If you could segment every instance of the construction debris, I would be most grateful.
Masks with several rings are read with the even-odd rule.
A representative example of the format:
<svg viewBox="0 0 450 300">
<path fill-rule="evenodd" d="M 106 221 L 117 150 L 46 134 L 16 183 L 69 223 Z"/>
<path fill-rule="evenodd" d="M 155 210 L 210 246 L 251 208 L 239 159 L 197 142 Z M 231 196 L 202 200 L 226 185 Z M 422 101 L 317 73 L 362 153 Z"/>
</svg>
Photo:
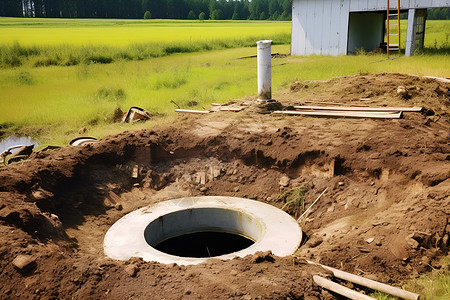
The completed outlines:
<svg viewBox="0 0 450 300">
<path fill-rule="evenodd" d="M 97 141 L 97 139 L 92 137 L 79 137 L 72 139 L 69 143 L 70 146 L 76 146 L 88 144 L 93 143 Z"/>
<path fill-rule="evenodd" d="M 151 119 L 151 115 L 150 112 L 138 107 L 131 107 L 128 111 L 124 116 L 122 120 L 122 122 L 127 123 L 131 123 L 139 121 L 143 121 Z"/>
<path fill-rule="evenodd" d="M 394 112 L 372 112 L 368 111 L 364 112 L 340 111 L 281 111 L 275 111 L 272 113 L 277 114 L 300 115 L 312 116 L 325 117 L 338 117 L 361 118 L 368 118 L 391 119 L 398 119 L 402 117 L 402 111 Z"/>
<path fill-rule="evenodd" d="M 210 110 L 198 110 L 176 109 L 175 112 L 180 113 L 203 114 L 208 114 L 213 112 L 228 111 L 239 112 L 248 108 L 252 111 L 263 114 L 277 114 L 300 115 L 323 117 L 338 117 L 361 118 L 397 119 L 402 118 L 403 112 L 422 112 L 424 107 L 371 107 L 355 106 L 349 107 L 341 106 L 337 103 L 326 102 L 326 104 L 332 104 L 332 106 L 317 106 L 305 105 L 285 107 L 280 103 L 276 101 L 268 103 L 250 102 L 246 102 L 238 104 L 233 101 L 225 104 L 213 103 L 212 102 Z"/>
<path fill-rule="evenodd" d="M 17 162 L 28 158 L 31 154 L 34 147 L 34 145 L 27 145 L 29 146 L 21 145 L 17 145 L 15 146 L 9 147 L 9 148 L 1 153 L 0 154 L 0 163 L 6 165 L 7 165 L 13 162 Z M 14 150 L 17 149 L 16 151 L 12 152 L 12 150 Z"/>
<path fill-rule="evenodd" d="M 194 110 L 180 109 L 176 109 L 175 112 L 180 113 L 184 113 L 201 114 L 207 114 L 211 112 L 212 111 L 206 110 L 202 110 L 204 111 L 198 110 Z"/>
<path fill-rule="evenodd" d="M 294 106 L 295 109 L 306 110 L 334 111 L 353 111 L 376 112 L 421 112 L 423 109 L 423 107 L 363 107 L 355 106 L 357 107 L 334 106 Z"/>
</svg>

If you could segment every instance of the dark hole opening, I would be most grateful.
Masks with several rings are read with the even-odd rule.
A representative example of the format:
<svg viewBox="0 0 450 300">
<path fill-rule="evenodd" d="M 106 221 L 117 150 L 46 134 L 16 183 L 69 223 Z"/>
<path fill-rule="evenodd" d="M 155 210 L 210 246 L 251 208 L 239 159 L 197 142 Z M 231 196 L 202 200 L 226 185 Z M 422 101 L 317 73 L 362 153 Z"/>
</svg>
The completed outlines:
<svg viewBox="0 0 450 300">
<path fill-rule="evenodd" d="M 243 236 L 235 234 L 223 232 L 198 232 L 196 233 L 191 233 L 167 239 L 153 247 L 160 251 L 172 255 L 183 257 L 191 257 L 196 258 L 213 257 L 231 253 L 244 249 L 255 243 L 253 241 Z"/>
</svg>

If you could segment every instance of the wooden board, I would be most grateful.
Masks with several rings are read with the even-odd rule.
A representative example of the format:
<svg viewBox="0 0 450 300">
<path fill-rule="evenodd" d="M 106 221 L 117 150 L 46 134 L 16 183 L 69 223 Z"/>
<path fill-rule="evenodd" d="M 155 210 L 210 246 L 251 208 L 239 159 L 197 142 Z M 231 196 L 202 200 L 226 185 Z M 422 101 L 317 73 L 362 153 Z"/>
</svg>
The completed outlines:
<svg viewBox="0 0 450 300">
<path fill-rule="evenodd" d="M 365 111 L 361 112 L 355 111 L 275 111 L 272 113 L 276 114 L 299 115 L 311 116 L 326 117 L 338 117 L 361 118 L 369 118 L 390 119 L 398 119 L 402 117 L 402 112 L 371 112 Z"/>
<path fill-rule="evenodd" d="M 308 110 L 316 110 L 339 111 L 356 111 L 379 112 L 400 112 L 398 111 L 407 112 L 421 112 L 423 108 L 421 107 L 361 107 L 329 106 L 294 106 L 295 109 Z"/>
<path fill-rule="evenodd" d="M 175 112 L 180 113 L 184 113 L 201 114 L 206 114 L 211 113 L 210 111 L 206 111 L 194 110 L 178 109 L 176 109 Z"/>
<path fill-rule="evenodd" d="M 211 109 L 211 111 L 229 111 L 238 112 L 246 108 L 245 106 L 213 106 Z"/>
</svg>

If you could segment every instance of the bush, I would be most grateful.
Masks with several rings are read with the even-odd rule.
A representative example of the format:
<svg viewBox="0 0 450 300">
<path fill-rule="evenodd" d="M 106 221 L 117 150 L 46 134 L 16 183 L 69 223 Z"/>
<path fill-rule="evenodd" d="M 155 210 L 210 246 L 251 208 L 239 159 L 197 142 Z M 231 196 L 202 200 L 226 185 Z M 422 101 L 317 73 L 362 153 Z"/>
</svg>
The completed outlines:
<svg viewBox="0 0 450 300">
<path fill-rule="evenodd" d="M 200 19 L 202 21 L 206 19 L 206 14 L 203 12 L 202 11 L 199 15 L 198 19 L 199 17 L 199 21 Z"/>
<path fill-rule="evenodd" d="M 57 66 L 59 64 L 57 60 L 52 58 L 42 58 L 44 59 L 40 59 L 36 60 L 33 66 L 36 67 L 40 67 Z"/>
<path fill-rule="evenodd" d="M 146 11 L 144 14 L 144 19 L 151 19 L 151 15 L 152 16 L 150 11 Z"/>
<path fill-rule="evenodd" d="M 188 19 L 190 20 L 194 20 L 196 19 L 196 15 L 194 11 L 192 10 L 190 11 L 189 11 L 188 15 Z"/>
<path fill-rule="evenodd" d="M 104 88 L 101 88 L 97 90 L 96 95 L 97 99 L 101 99 L 106 100 L 110 102 L 117 102 L 117 103 L 121 102 L 126 99 L 126 95 L 124 90 L 120 88 L 108 87 Z"/>
<path fill-rule="evenodd" d="M 113 62 L 113 60 L 111 57 L 100 55 L 94 55 L 87 58 L 87 63 L 95 63 L 104 64 L 108 64 Z"/>
</svg>

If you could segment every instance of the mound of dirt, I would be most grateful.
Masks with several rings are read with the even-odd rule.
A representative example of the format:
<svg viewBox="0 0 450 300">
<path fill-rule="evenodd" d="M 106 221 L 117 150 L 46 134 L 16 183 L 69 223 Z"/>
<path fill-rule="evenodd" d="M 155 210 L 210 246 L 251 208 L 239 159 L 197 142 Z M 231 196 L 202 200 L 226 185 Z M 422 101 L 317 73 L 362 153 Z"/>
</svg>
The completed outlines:
<svg viewBox="0 0 450 300">
<path fill-rule="evenodd" d="M 405 113 L 403 118 L 394 120 L 277 116 L 244 110 L 237 112 L 217 112 L 203 116 L 185 115 L 169 126 L 111 136 L 95 143 L 35 153 L 29 160 L 0 168 L 0 294 L 9 299 L 38 298 L 108 298 L 113 299 L 157 297 L 162 298 L 213 298 L 268 299 L 281 298 L 336 299 L 336 295 L 320 288 L 312 281 L 312 275 L 332 276 L 321 267 L 305 263 L 307 259 L 383 282 L 398 285 L 431 269 L 448 268 L 439 264 L 440 258 L 448 253 L 448 219 L 450 212 L 450 85 L 433 79 L 399 74 L 363 74 L 324 82 L 299 82 L 289 90 L 278 93 L 275 98 L 285 106 L 330 103 L 345 105 L 394 106 L 424 106 L 423 113 Z M 282 208 L 288 199 L 279 196 L 300 189 L 304 192 L 304 206 L 308 207 L 325 188 L 329 189 L 300 222 L 307 239 L 294 256 L 282 258 L 266 253 L 225 261 L 214 259 L 196 266 L 165 265 L 134 259 L 125 262 L 108 259 L 103 252 L 103 237 L 112 224 L 127 213 L 149 204 L 184 196 L 217 195 L 251 198 Z M 303 213 L 299 205 L 285 208 L 295 219 Z"/>
</svg>

